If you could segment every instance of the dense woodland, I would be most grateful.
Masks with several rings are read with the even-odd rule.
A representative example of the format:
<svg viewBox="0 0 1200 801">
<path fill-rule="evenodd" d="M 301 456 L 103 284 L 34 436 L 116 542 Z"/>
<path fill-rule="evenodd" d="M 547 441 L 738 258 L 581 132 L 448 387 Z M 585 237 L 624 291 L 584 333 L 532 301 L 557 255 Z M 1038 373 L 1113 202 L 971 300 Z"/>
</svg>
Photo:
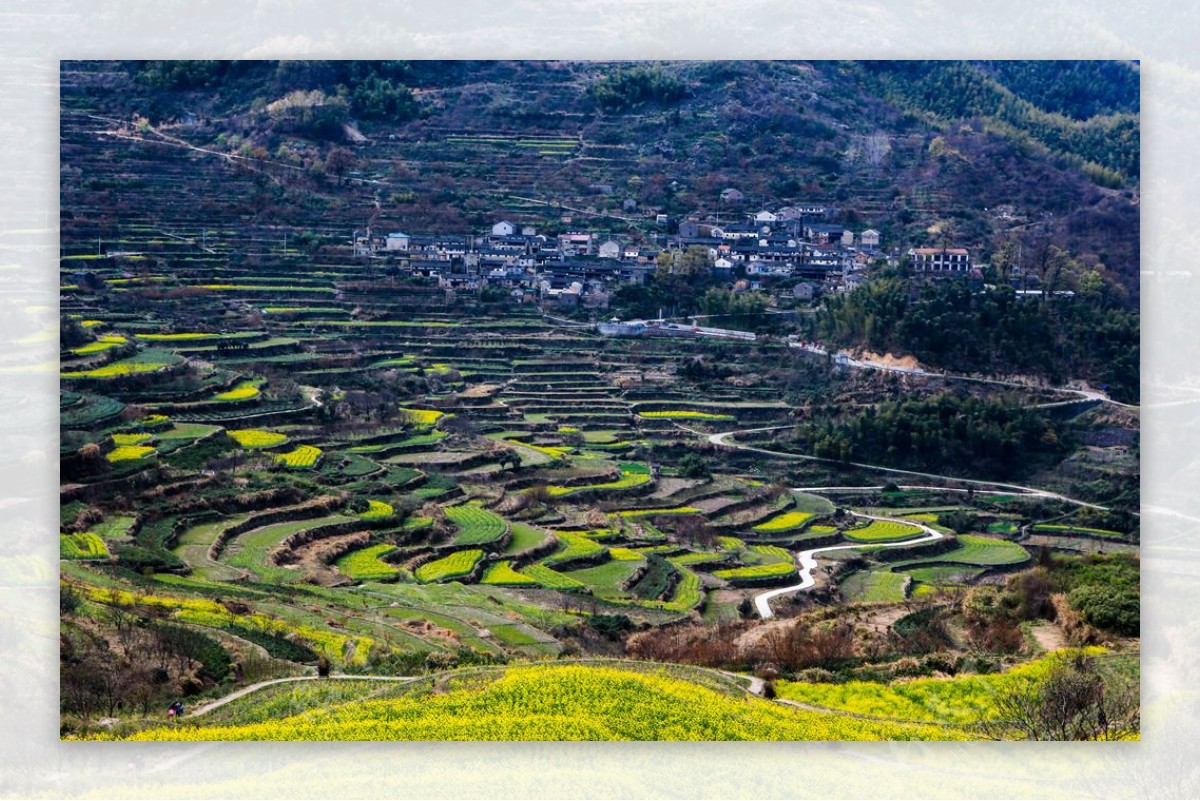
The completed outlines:
<svg viewBox="0 0 1200 801">
<path fill-rule="evenodd" d="M 1114 303 L 1102 283 L 1084 281 L 1075 296 L 1049 296 L 1018 298 L 1005 288 L 990 288 L 974 292 L 963 282 L 932 282 L 913 289 L 902 275 L 882 273 L 862 287 L 846 295 L 829 299 L 817 324 L 818 333 L 839 344 L 865 346 L 873 350 L 911 353 L 922 361 L 949 371 L 1000 374 L 1032 374 L 1058 385 L 1071 378 L 1087 378 L 1104 387 L 1117 399 L 1135 403 L 1139 395 L 1139 321 L 1136 313 Z"/>
<path fill-rule="evenodd" d="M 1072 449 L 1067 430 L 1042 414 L 1010 402 L 959 397 L 947 394 L 926 399 L 884 403 L 839 413 L 797 426 L 794 441 L 798 451 L 841 461 L 874 461 L 894 467 L 917 470 L 938 470 L 970 476 L 992 476 L 1012 480 L 1032 473 L 1038 466 L 1055 462 Z"/>
</svg>

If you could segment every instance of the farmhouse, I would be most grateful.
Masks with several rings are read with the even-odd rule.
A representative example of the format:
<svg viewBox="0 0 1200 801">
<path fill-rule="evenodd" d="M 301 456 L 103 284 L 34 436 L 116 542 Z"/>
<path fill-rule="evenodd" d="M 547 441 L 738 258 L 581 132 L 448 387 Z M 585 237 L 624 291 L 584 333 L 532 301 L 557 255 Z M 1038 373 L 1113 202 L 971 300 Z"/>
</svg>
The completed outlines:
<svg viewBox="0 0 1200 801">
<path fill-rule="evenodd" d="M 907 255 L 911 258 L 914 272 L 924 274 L 967 274 L 970 269 L 969 253 L 965 248 L 918 248 L 909 250 Z"/>
</svg>

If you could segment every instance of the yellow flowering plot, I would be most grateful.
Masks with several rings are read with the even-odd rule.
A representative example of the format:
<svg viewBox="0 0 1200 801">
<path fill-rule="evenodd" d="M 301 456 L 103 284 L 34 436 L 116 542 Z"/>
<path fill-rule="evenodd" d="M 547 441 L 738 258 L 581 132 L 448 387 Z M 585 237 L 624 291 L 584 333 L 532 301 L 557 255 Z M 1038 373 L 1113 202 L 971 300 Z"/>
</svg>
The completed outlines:
<svg viewBox="0 0 1200 801">
<path fill-rule="evenodd" d="M 900 681 L 889 684 L 859 681 L 837 684 L 829 683 L 780 681 L 776 686 L 780 697 L 833 710 L 861 715 L 954 724 L 967 724 L 996 713 L 996 699 L 1046 675 L 1057 660 L 1070 658 L 1079 651 L 1063 650 L 998 674 L 969 675 L 948 679 L 919 679 Z M 1083 653 L 1092 656 L 1104 653 L 1104 648 L 1083 648 Z"/>
<path fill-rule="evenodd" d="M 226 434 L 236 441 L 242 448 L 257 449 L 274 447 L 282 444 L 288 440 L 288 436 L 282 433 L 256 429 L 227 430 Z"/>
<path fill-rule="evenodd" d="M 119 335 L 102 335 L 97 340 L 83 346 L 71 349 L 70 353 L 77 355 L 88 355 L 105 351 L 118 347 L 127 343 L 128 341 L 126 337 Z"/>
<path fill-rule="evenodd" d="M 89 319 L 81 321 L 80 325 L 85 328 L 91 328 L 100 326 L 104 325 L 104 321 L 96 319 Z"/>
<path fill-rule="evenodd" d="M 110 555 L 106 545 L 100 537 L 92 531 L 74 534 L 60 534 L 60 559 L 88 559 L 105 558 Z"/>
<path fill-rule="evenodd" d="M 753 527 L 754 531 L 767 533 L 787 531 L 801 527 L 816 516 L 814 513 L 793 510 L 779 514 L 764 522 Z"/>
<path fill-rule="evenodd" d="M 681 578 L 676 587 L 674 596 L 669 602 L 659 605 L 665 609 L 677 612 L 685 612 L 691 610 L 701 602 L 703 595 L 698 574 L 685 566 L 682 562 L 677 559 L 667 558 L 679 570 Z"/>
<path fill-rule="evenodd" d="M 113 378 L 158 371 L 167 367 L 168 363 L 147 362 L 119 361 L 94 369 L 83 371 L 72 371 L 60 373 L 62 378 Z"/>
<path fill-rule="evenodd" d="M 924 532 L 918 527 L 890 521 L 874 520 L 868 525 L 861 528 L 846 530 L 845 538 L 860 542 L 877 542 L 900 541 L 919 536 Z"/>
<path fill-rule="evenodd" d="M 152 435 L 148 433 L 116 433 L 111 435 L 114 443 L 119 446 L 132 446 L 139 445 L 152 439 Z"/>
<path fill-rule="evenodd" d="M 447 740 L 537 741 L 892 740 L 968 740 L 963 731 L 934 725 L 877 721 L 789 707 L 752 697 L 735 697 L 665 673 L 647 674 L 618 668 L 577 665 L 533 665 L 506 669 L 496 680 L 443 693 L 341 703 L 291 716 L 240 725 L 166 725 L 134 733 L 129 739 L 150 740 L 442 741 Z M 98 734 L 96 738 L 109 739 L 113 734 Z"/>
<path fill-rule="evenodd" d="M 393 506 L 386 502 L 372 499 L 368 501 L 369 509 L 358 514 L 361 519 L 370 521 L 383 520 L 389 518 L 394 514 L 395 510 Z"/>
<path fill-rule="evenodd" d="M 350 552 L 338 559 L 336 565 L 340 573 L 353 580 L 368 581 L 389 578 L 398 574 L 399 568 L 382 560 L 383 556 L 396 550 L 396 546 L 385 543 Z"/>
<path fill-rule="evenodd" d="M 638 416 L 650 419 L 689 419 L 715 421 L 731 421 L 735 419 L 733 415 L 686 410 L 665 410 L 663 411 L 644 411 L 638 412 Z"/>
<path fill-rule="evenodd" d="M 219 338 L 221 334 L 211 333 L 187 332 L 183 333 L 154 333 L 136 334 L 137 339 L 145 341 L 156 342 L 183 342 Z"/>
<path fill-rule="evenodd" d="M 554 535 L 563 545 L 563 549 L 543 561 L 548 565 L 555 565 L 581 558 L 588 558 L 599 554 L 605 550 L 605 547 L 581 534 L 573 532 L 556 531 Z"/>
<path fill-rule="evenodd" d="M 491 564 L 485 570 L 481 579 L 481 584 L 504 586 L 538 586 L 538 580 L 512 569 L 510 560 Z"/>
<path fill-rule="evenodd" d="M 563 447 L 538 445 L 511 438 L 506 441 L 520 447 L 536 451 L 545 455 L 551 459 L 567 459 L 573 449 Z"/>
<path fill-rule="evenodd" d="M 621 471 L 621 478 L 616 481 L 598 484 L 575 486 L 548 486 L 548 491 L 551 496 L 562 496 L 584 491 L 607 490 L 616 490 L 632 488 L 648 483 L 652 477 L 647 473 L 629 471 Z M 545 449 L 538 449 L 545 451 L 556 449 Z"/>
<path fill-rule="evenodd" d="M 402 408 L 400 411 L 407 416 L 410 421 L 416 425 L 434 425 L 446 414 L 440 410 Z"/>
<path fill-rule="evenodd" d="M 471 573 L 474 568 L 483 557 L 483 551 L 479 549 L 472 549 L 456 552 L 444 558 L 424 564 L 416 569 L 415 576 L 421 583 L 427 583 L 463 577 Z"/>
<path fill-rule="evenodd" d="M 727 580 L 772 578 L 794 575 L 797 571 L 794 564 L 782 562 L 774 562 L 770 563 L 714 571 L 713 576 Z"/>
<path fill-rule="evenodd" d="M 106 454 L 106 459 L 110 462 L 115 462 L 126 461 L 144 458 L 154 452 L 155 448 L 151 446 L 131 445 L 123 445 L 115 448 Z"/>
<path fill-rule="evenodd" d="M 643 554 L 633 549 L 622 547 L 610 547 L 609 552 L 612 559 L 619 561 L 640 561 L 644 558 Z"/>
<path fill-rule="evenodd" d="M 586 585 L 574 578 L 560 573 L 545 565 L 538 563 L 522 568 L 521 573 L 532 579 L 539 585 L 547 589 L 560 590 L 568 590 L 581 589 Z"/>
<path fill-rule="evenodd" d="M 290 468 L 297 469 L 305 469 L 312 468 L 321 457 L 323 452 L 318 447 L 307 445 L 301 445 L 286 453 L 275 455 L 275 461 Z"/>
<path fill-rule="evenodd" d="M 79 589 L 89 600 L 105 604 L 154 606 L 171 610 L 180 621 L 197 625 L 218 628 L 234 625 L 280 635 L 295 635 L 309 642 L 331 659 L 341 661 L 352 651 L 351 664 L 365 664 L 374 642 L 371 638 L 363 636 L 349 636 L 295 624 L 262 613 L 234 614 L 217 602 L 205 599 L 136 594 L 123 590 L 86 586 Z"/>
<path fill-rule="evenodd" d="M 236 401 L 252 399 L 260 394 L 260 388 L 253 382 L 242 382 L 230 390 L 217 394 L 213 399 L 221 401 Z"/>
</svg>

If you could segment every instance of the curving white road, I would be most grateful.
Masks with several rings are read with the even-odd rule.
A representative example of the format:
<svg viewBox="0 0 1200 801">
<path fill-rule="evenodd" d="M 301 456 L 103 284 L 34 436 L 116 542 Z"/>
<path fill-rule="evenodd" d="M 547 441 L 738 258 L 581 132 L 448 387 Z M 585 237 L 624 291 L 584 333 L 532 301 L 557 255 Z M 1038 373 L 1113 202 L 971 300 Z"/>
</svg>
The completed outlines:
<svg viewBox="0 0 1200 801">
<path fill-rule="evenodd" d="M 856 512 L 850 512 L 857 517 L 879 521 L 892 522 L 921 528 L 924 532 L 924 536 L 912 538 L 897 542 L 879 543 L 861 543 L 822 547 L 807 550 L 797 553 L 797 560 L 801 582 L 793 586 L 766 591 L 754 596 L 754 604 L 761 618 L 770 620 L 774 615 L 769 603 L 774 598 L 808 589 L 816 584 L 812 572 L 818 566 L 814 554 L 843 550 L 851 550 L 863 547 L 901 547 L 945 538 L 943 534 L 920 522 L 865 514 Z"/>
<path fill-rule="evenodd" d="M 794 425 L 778 425 L 749 429 L 745 429 L 707 435 L 708 442 L 715 445 L 740 449 L 780 458 L 819 462 L 853 467 L 887 473 L 933 479 L 988 488 L 995 488 L 1056 500 L 1103 511 L 1110 511 L 1109 507 L 1084 501 L 1043 489 L 1020 485 L 937 474 L 855 462 L 846 462 L 810 455 L 779 451 L 728 441 L 729 437 L 741 434 L 752 434 L 766 431 L 792 429 Z M 705 435 L 690 429 L 684 429 L 699 435 Z"/>
<path fill-rule="evenodd" d="M 843 358 L 843 364 L 851 368 L 881 370 L 880 371 L 972 382 L 1027 389 L 1045 389 L 1079 396 L 1079 400 L 1064 401 L 1041 404 L 1033 408 L 1049 408 L 1068 405 L 1082 401 L 1096 401 L 1130 409 L 1140 409 L 1138 405 L 1119 402 L 1112 399 L 1105 393 L 1098 390 L 1061 387 L 1044 387 L 1020 382 L 969 375 L 931 371 L 920 368 L 910 368 L 879 362 L 851 358 L 848 352 L 842 351 L 836 355 Z M 789 343 L 789 347 L 820 355 L 829 355 L 827 350 L 811 344 L 803 345 L 794 341 Z"/>
</svg>

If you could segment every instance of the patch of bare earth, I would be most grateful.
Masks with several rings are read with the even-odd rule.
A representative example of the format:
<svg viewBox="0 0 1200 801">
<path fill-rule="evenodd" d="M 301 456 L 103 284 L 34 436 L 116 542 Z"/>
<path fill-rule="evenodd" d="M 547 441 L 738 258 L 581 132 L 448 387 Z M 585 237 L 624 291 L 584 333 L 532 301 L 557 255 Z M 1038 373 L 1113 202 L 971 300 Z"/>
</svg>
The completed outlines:
<svg viewBox="0 0 1200 801">
<path fill-rule="evenodd" d="M 351 550 L 366 546 L 370 539 L 370 532 L 363 531 L 320 539 L 299 547 L 293 551 L 295 567 L 305 571 L 306 576 L 323 586 L 330 586 L 348 581 L 329 565 Z"/>
<path fill-rule="evenodd" d="M 1047 651 L 1051 651 L 1063 648 L 1067 646 L 1065 635 L 1059 626 L 1050 622 L 1041 622 L 1031 628 L 1031 632 L 1038 645 Z"/>
<path fill-rule="evenodd" d="M 911 610 L 905 606 L 898 606 L 877 610 L 871 610 L 859 623 L 875 634 L 885 634 L 896 621 L 908 614 Z"/>
<path fill-rule="evenodd" d="M 753 626 L 737 637 L 734 643 L 740 652 L 752 651 L 759 648 L 762 644 L 764 639 L 774 634 L 782 634 L 796 625 L 795 619 L 781 618 L 761 622 Z"/>
</svg>

